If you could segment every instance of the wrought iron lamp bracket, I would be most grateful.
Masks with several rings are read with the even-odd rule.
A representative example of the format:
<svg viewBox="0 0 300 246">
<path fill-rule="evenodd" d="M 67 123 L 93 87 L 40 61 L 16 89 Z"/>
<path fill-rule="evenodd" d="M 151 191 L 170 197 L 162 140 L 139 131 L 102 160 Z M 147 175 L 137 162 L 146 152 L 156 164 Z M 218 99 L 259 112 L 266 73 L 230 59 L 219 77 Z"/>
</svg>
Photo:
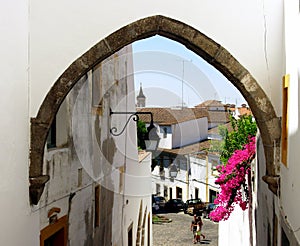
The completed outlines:
<svg viewBox="0 0 300 246">
<path fill-rule="evenodd" d="M 110 115 L 117 114 L 122 115 L 127 114 L 125 115 L 130 115 L 127 120 L 124 126 L 120 132 L 117 131 L 119 130 L 115 127 L 113 127 L 110 129 L 110 133 L 114 136 L 120 136 L 125 130 L 127 126 L 131 119 L 136 122 L 139 121 L 139 115 L 143 114 L 144 115 L 150 115 L 151 119 L 150 125 L 153 125 L 153 116 L 152 112 L 113 112 L 110 108 Z"/>
</svg>

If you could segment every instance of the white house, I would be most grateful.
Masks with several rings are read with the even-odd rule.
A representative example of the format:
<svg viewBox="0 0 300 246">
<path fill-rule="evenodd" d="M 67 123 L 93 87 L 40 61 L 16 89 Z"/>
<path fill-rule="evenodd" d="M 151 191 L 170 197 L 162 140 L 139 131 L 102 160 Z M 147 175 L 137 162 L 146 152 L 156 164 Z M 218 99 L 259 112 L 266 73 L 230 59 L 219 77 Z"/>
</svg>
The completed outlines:
<svg viewBox="0 0 300 246">
<path fill-rule="evenodd" d="M 0 245 L 40 245 L 41 230 L 45 225 L 45 214 L 43 208 L 34 206 L 40 196 L 45 196 L 43 189 L 48 177 L 43 166 L 44 151 L 48 131 L 60 105 L 81 78 L 96 65 L 124 47 L 138 40 L 157 35 L 161 35 L 181 43 L 201 57 L 225 76 L 244 96 L 257 122 L 260 131 L 257 170 L 257 204 L 254 218 L 256 227 L 248 234 L 254 245 L 299 245 L 300 239 L 298 203 L 300 199 L 299 164 L 300 155 L 299 148 L 300 139 L 299 122 L 299 33 L 300 27 L 299 0 L 271 0 L 249 1 L 232 0 L 215 2 L 208 0 L 183 2 L 165 1 L 138 2 L 133 0 L 123 1 L 88 1 L 49 1 L 2 1 L 0 11 L 2 37 L 1 42 L 1 101 L 0 105 L 1 119 L 0 161 L 1 165 L 0 182 L 1 201 L 0 206 L 1 216 Z M 146 225 L 145 217 L 136 216 L 131 220 L 133 224 Z M 103 122 L 103 127 L 108 129 L 112 123 L 121 124 L 121 120 Z M 67 213 L 66 203 L 59 205 L 61 209 L 57 216 Z M 233 230 L 228 231 L 227 235 L 241 235 L 241 231 Z M 123 241 L 120 245 L 133 245 L 132 240 L 126 240 L 122 237 Z M 131 231 L 126 224 L 123 228 L 123 235 Z M 83 241 L 89 233 L 81 230 L 84 235 L 80 236 Z M 142 215 L 145 210 L 144 203 L 138 213 Z M 131 203 L 128 199 L 124 199 L 125 207 Z M 111 204 L 105 200 L 106 207 Z M 124 162 L 115 164 L 120 167 Z M 106 232 L 102 231 L 104 235 L 110 237 Z M 75 195 L 73 201 L 80 197 Z M 61 187 L 65 190 L 70 187 Z"/>
<path fill-rule="evenodd" d="M 213 154 L 208 154 L 207 150 L 210 146 L 210 140 L 206 140 L 198 143 L 188 145 L 181 148 L 171 149 L 165 149 L 161 150 L 160 155 L 155 158 L 157 162 L 152 172 L 152 193 L 161 195 L 167 199 L 178 198 L 184 201 L 193 198 L 200 198 L 205 202 L 213 202 L 216 196 L 219 191 L 219 187 L 214 183 L 217 174 L 215 170 L 216 165 L 220 164 L 218 156 Z"/>
<path fill-rule="evenodd" d="M 208 120 L 207 116 L 207 112 L 205 109 L 189 108 L 181 108 L 177 109 L 169 108 L 140 108 L 137 112 L 152 112 L 153 116 L 153 122 L 157 125 L 159 129 L 158 134 L 160 138 L 159 148 L 170 149 L 176 148 L 198 142 L 207 139 Z M 150 120 L 148 116 L 142 116 L 139 118 L 147 124 L 149 124 Z"/>
</svg>

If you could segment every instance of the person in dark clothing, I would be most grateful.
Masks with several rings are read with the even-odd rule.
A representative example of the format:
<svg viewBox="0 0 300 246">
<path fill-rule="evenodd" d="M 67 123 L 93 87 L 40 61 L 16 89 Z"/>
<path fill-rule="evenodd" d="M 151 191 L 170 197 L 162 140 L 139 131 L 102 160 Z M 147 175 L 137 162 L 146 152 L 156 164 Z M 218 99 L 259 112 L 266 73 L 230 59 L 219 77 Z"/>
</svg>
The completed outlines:
<svg viewBox="0 0 300 246">
<path fill-rule="evenodd" d="M 201 217 L 196 215 L 195 213 L 194 216 L 194 217 L 191 223 L 190 228 L 190 229 L 193 233 L 193 241 L 192 241 L 194 244 L 198 242 L 200 242 L 200 238 L 202 235 L 203 239 L 205 239 L 205 235 L 201 233 L 202 228 L 203 224 Z"/>
</svg>

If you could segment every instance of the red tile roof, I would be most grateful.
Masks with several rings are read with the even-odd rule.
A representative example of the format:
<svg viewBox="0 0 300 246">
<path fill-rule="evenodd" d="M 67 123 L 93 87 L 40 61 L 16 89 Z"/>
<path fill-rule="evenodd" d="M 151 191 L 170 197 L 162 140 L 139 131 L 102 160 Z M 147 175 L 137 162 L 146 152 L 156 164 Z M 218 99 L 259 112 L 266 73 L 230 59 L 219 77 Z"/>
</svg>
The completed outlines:
<svg viewBox="0 0 300 246">
<path fill-rule="evenodd" d="M 181 109 L 161 108 L 140 108 L 136 110 L 139 112 L 152 112 L 153 116 L 154 122 L 160 125 L 171 125 L 179 123 L 197 119 L 207 117 L 209 123 L 220 123 L 224 124 L 230 121 L 229 117 L 229 113 L 224 111 L 209 111 L 205 108 L 185 108 Z M 140 119 L 144 122 L 149 123 L 151 118 L 147 115 L 139 115 Z"/>
<path fill-rule="evenodd" d="M 251 112 L 250 108 L 246 107 L 239 107 L 238 110 L 240 115 L 252 115 L 252 110 Z"/>
<path fill-rule="evenodd" d="M 201 108 L 214 107 L 224 107 L 226 106 L 222 104 L 221 101 L 215 100 L 209 100 L 202 102 L 202 103 L 195 106 L 196 108 L 200 108 L 199 107 Z"/>
<path fill-rule="evenodd" d="M 211 123 L 222 123 L 222 124 L 226 123 L 230 121 L 229 114 L 228 112 L 224 111 L 208 111 L 208 122 Z"/>
<path fill-rule="evenodd" d="M 152 112 L 153 116 L 154 122 L 161 125 L 170 125 L 201 118 L 210 116 L 208 115 L 207 109 L 195 108 L 185 108 L 181 109 L 163 108 L 141 108 L 136 110 L 139 112 Z M 147 115 L 139 115 L 140 119 L 141 120 L 147 123 L 149 123 L 151 118 Z"/>
</svg>

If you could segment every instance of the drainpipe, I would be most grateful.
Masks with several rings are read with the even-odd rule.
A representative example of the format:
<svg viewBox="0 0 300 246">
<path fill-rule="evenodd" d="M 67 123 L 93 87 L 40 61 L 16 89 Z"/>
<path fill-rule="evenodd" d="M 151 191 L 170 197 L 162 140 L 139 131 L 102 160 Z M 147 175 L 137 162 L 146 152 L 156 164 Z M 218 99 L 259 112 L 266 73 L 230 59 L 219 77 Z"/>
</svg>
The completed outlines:
<svg viewBox="0 0 300 246">
<path fill-rule="evenodd" d="M 187 165 L 186 180 L 187 185 L 186 200 L 190 199 L 189 198 L 189 192 L 190 188 L 189 185 L 190 187 L 189 179 L 190 163 L 190 154 L 188 154 L 187 157 Z"/>
<path fill-rule="evenodd" d="M 209 194 L 208 179 L 208 155 L 206 155 L 206 202 L 210 201 L 209 200 Z"/>
</svg>

